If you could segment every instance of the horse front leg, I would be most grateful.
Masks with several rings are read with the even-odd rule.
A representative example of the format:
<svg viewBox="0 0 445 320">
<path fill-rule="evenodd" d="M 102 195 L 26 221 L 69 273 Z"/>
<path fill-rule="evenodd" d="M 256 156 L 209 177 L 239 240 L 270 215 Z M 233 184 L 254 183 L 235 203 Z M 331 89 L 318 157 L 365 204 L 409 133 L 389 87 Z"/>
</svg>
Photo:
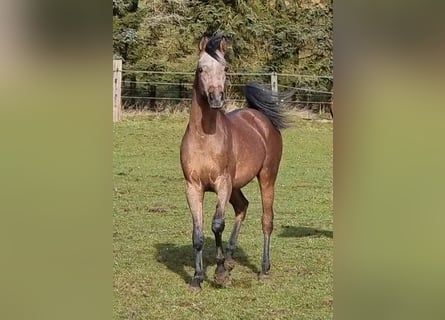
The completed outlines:
<svg viewBox="0 0 445 320">
<path fill-rule="evenodd" d="M 222 234 L 224 230 L 225 226 L 225 208 L 230 198 L 232 187 L 231 180 L 227 177 L 219 179 L 217 183 L 215 189 L 217 193 L 218 201 L 212 223 L 212 230 L 215 236 L 216 250 L 216 267 L 214 279 L 216 284 L 222 286 L 226 286 L 230 284 L 229 273 L 224 264 L 225 260 L 223 248 L 222 243 Z"/>
<path fill-rule="evenodd" d="M 194 289 L 201 289 L 201 283 L 204 279 L 203 264 L 202 252 L 204 243 L 203 224 L 203 203 L 204 193 L 202 188 L 189 183 L 187 184 L 187 188 L 186 192 L 188 204 L 192 215 L 193 223 L 192 241 L 194 249 L 196 254 L 195 259 L 195 272 L 190 284 L 190 287 Z"/>
</svg>

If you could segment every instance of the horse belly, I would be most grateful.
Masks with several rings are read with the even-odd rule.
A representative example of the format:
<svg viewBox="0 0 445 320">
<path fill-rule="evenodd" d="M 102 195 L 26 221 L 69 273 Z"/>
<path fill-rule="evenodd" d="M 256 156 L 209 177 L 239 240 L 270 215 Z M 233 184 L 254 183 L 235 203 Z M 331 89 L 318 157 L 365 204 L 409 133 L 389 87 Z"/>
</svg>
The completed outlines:
<svg viewBox="0 0 445 320">
<path fill-rule="evenodd" d="M 265 152 L 262 145 L 258 145 L 257 148 L 244 148 L 242 151 L 238 150 L 236 159 L 236 163 L 235 176 L 233 180 L 233 184 L 234 188 L 241 188 L 248 184 L 252 180 L 257 176 L 262 167 L 264 160 L 265 156 Z"/>
</svg>

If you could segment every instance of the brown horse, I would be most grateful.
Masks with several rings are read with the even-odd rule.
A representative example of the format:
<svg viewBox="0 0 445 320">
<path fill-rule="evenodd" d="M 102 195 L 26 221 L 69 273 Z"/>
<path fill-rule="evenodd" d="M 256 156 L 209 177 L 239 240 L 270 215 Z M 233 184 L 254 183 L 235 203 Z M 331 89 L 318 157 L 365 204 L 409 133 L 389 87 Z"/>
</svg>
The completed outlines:
<svg viewBox="0 0 445 320">
<path fill-rule="evenodd" d="M 273 213 L 274 188 L 282 153 L 282 138 L 279 130 L 286 127 L 287 123 L 278 102 L 285 101 L 290 95 L 276 94 L 255 83 L 248 84 L 245 91 L 248 107 L 227 113 L 223 111 L 227 64 L 224 57 L 226 46 L 225 37 L 216 36 L 211 39 L 203 38 L 199 44 L 200 54 L 195 76 L 189 122 L 182 140 L 180 154 L 182 168 L 186 181 L 186 195 L 193 219 L 193 246 L 196 250 L 195 273 L 190 284 L 194 288 L 200 288 L 203 280 L 203 271 L 202 254 L 204 238 L 203 233 L 203 205 L 204 193 L 208 191 L 216 192 L 218 201 L 212 224 L 212 230 L 215 236 L 217 254 L 216 259 L 217 264 L 215 275 L 215 283 L 223 286 L 229 283 L 229 272 L 233 266 L 232 259 L 241 225 L 245 218 L 248 202 L 240 189 L 253 179 L 258 177 L 262 200 L 262 226 L 264 237 L 264 249 L 260 278 L 267 277 L 270 267 L 269 251 L 270 247 L 270 238 L 273 228 Z M 225 255 L 222 246 L 222 235 L 225 225 L 225 209 L 228 202 L 233 206 L 236 218 Z"/>
</svg>

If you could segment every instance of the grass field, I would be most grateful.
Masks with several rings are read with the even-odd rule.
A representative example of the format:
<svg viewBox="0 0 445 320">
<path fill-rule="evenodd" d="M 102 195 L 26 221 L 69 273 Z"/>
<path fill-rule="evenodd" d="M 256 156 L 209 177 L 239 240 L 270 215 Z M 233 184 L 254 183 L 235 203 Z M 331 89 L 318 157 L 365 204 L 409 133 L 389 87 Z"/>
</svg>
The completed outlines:
<svg viewBox="0 0 445 320">
<path fill-rule="evenodd" d="M 333 257 L 332 124 L 296 119 L 295 126 L 283 131 L 284 151 L 276 190 L 274 231 L 272 235 L 271 254 L 271 279 L 259 282 L 257 278 L 262 256 L 261 203 L 256 179 L 242 190 L 251 203 L 240 234 L 235 258 L 237 264 L 231 273 L 232 285 L 228 288 L 217 288 L 212 284 L 215 265 L 215 246 L 210 224 L 217 199 L 214 194 L 206 193 L 204 212 L 205 235 L 204 260 L 206 275 L 202 291 L 197 293 L 190 290 L 188 284 L 194 271 L 194 252 L 191 241 L 192 222 L 185 196 L 185 186 L 179 161 L 179 145 L 188 119 L 186 113 L 128 116 L 114 127 L 114 144 L 113 163 L 114 167 L 113 236 L 114 271 L 113 288 L 113 319 L 332 319 L 333 305 Z M 229 205 L 226 215 L 226 229 L 222 237 L 226 245 L 234 220 L 233 210 Z"/>
</svg>

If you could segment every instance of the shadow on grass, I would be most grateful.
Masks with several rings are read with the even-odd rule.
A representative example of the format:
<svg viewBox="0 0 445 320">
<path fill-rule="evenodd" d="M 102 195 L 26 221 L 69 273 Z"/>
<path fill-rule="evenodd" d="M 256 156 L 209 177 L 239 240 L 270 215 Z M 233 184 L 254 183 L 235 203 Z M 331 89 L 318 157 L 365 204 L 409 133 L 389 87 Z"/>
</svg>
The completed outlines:
<svg viewBox="0 0 445 320">
<path fill-rule="evenodd" d="M 333 231 L 316 229 L 316 228 L 300 226 L 282 226 L 282 230 L 280 234 L 279 233 L 279 237 L 298 237 L 296 238 L 313 236 L 320 237 L 325 236 L 323 237 L 333 238 Z"/>
<path fill-rule="evenodd" d="M 192 268 L 194 271 L 195 263 L 195 251 L 190 240 L 190 244 L 186 245 L 179 245 L 172 243 L 161 243 L 154 245 L 157 250 L 156 259 L 159 263 L 163 263 L 167 268 L 181 276 L 186 283 L 188 283 L 192 280 L 193 272 L 189 273 L 186 268 Z M 207 269 L 210 265 L 213 269 L 216 265 L 216 257 L 215 240 L 211 237 L 205 237 L 205 245 L 203 251 L 203 257 L 204 279 L 209 281 Z M 256 266 L 250 262 L 247 256 L 241 247 L 237 247 L 234 253 L 234 259 L 237 265 L 242 265 L 250 269 L 255 273 L 259 272 Z M 211 270 L 210 274 L 210 278 L 213 279 L 214 270 Z M 223 246 L 224 248 L 228 245 L 224 242 Z"/>
</svg>

